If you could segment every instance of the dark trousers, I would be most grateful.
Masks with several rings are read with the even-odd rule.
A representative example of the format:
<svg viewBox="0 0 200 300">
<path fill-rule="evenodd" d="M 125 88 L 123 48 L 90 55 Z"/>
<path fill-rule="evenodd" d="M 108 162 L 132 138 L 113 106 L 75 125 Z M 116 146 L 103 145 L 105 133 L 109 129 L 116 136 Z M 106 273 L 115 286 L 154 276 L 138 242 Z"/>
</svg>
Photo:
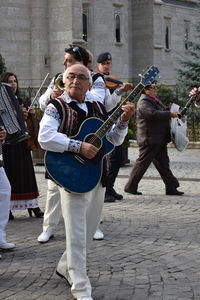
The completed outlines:
<svg viewBox="0 0 200 300">
<path fill-rule="evenodd" d="M 106 190 L 109 191 L 109 188 L 113 188 L 114 184 L 120 168 L 122 166 L 124 159 L 124 154 L 123 147 L 121 144 L 120 146 L 116 146 L 114 150 L 112 152 L 109 158 L 109 169 L 108 174 L 106 180 Z"/>
<path fill-rule="evenodd" d="M 137 191 L 138 185 L 143 176 L 151 163 L 153 162 L 154 165 L 158 171 L 166 187 L 167 188 L 172 189 L 170 188 L 175 188 L 179 186 L 179 183 L 177 179 L 172 173 L 170 169 L 169 162 L 169 158 L 167 150 L 167 145 L 163 145 L 155 144 L 154 145 L 142 146 L 139 147 L 139 156 L 135 163 L 134 167 L 133 167 L 127 183 L 125 187 L 127 189 L 131 191 Z"/>
</svg>

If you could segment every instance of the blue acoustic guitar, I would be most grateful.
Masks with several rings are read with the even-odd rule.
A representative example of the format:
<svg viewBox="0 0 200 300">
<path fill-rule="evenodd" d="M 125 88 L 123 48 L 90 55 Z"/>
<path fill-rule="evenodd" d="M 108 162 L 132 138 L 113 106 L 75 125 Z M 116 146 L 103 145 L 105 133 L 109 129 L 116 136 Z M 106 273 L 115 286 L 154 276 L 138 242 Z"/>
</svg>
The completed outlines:
<svg viewBox="0 0 200 300">
<path fill-rule="evenodd" d="M 141 81 L 126 98 L 116 109 L 105 122 L 97 118 L 90 118 L 84 121 L 79 130 L 78 134 L 70 138 L 90 143 L 97 147 L 99 150 L 96 156 L 92 159 L 88 159 L 80 154 L 66 151 L 62 153 L 46 151 L 44 159 L 46 169 L 51 178 L 60 186 L 62 186 L 67 191 L 75 193 L 86 193 L 93 189 L 101 179 L 102 173 L 103 158 L 114 149 L 114 145 L 106 139 L 106 134 L 117 120 L 123 112 L 121 108 L 127 101 L 133 102 L 136 96 L 142 91 L 144 87 L 151 84 L 153 80 L 159 72 L 156 67 L 152 66 L 141 76 Z"/>
</svg>

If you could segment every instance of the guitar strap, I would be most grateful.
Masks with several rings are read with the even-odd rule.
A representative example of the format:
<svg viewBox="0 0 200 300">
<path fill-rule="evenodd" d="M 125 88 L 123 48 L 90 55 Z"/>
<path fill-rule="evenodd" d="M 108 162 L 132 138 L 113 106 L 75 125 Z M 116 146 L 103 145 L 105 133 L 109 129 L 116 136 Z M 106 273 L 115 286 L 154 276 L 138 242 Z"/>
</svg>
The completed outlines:
<svg viewBox="0 0 200 300">
<path fill-rule="evenodd" d="M 105 81 L 104 77 L 101 73 L 97 73 L 93 72 L 91 73 L 93 84 L 97 79 L 97 78 L 101 77 L 105 83 Z"/>
</svg>

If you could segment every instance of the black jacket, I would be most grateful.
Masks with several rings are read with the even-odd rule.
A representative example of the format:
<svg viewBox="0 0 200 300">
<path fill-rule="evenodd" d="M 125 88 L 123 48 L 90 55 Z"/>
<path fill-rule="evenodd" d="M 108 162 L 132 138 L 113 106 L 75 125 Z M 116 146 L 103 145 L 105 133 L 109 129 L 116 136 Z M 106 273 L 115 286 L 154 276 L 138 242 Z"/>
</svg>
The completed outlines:
<svg viewBox="0 0 200 300">
<path fill-rule="evenodd" d="M 171 120 L 169 108 L 164 105 L 158 101 L 146 95 L 142 94 L 138 103 L 137 108 L 136 116 L 137 128 L 137 139 L 138 145 L 166 144 L 171 141 L 170 126 L 170 118 Z"/>
</svg>

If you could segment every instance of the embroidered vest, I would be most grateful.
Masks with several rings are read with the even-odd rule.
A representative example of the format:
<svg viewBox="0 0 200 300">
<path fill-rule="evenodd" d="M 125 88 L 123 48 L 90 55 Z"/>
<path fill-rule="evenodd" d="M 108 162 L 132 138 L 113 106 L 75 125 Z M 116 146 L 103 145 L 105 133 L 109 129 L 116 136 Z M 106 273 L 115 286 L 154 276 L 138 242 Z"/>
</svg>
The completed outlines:
<svg viewBox="0 0 200 300">
<path fill-rule="evenodd" d="M 91 102 L 87 101 L 85 102 L 87 106 L 88 110 L 88 113 L 86 117 L 86 112 L 79 107 L 76 103 L 75 101 L 69 102 L 71 103 L 66 103 L 63 99 L 59 97 L 50 101 L 56 108 L 57 109 L 60 116 L 61 122 L 59 129 L 59 132 L 61 132 L 65 134 L 70 137 L 76 135 L 80 127 L 84 120 L 92 117 L 96 117 L 102 120 L 106 120 L 107 118 L 107 113 L 104 107 L 101 103 L 95 102 Z"/>
</svg>

